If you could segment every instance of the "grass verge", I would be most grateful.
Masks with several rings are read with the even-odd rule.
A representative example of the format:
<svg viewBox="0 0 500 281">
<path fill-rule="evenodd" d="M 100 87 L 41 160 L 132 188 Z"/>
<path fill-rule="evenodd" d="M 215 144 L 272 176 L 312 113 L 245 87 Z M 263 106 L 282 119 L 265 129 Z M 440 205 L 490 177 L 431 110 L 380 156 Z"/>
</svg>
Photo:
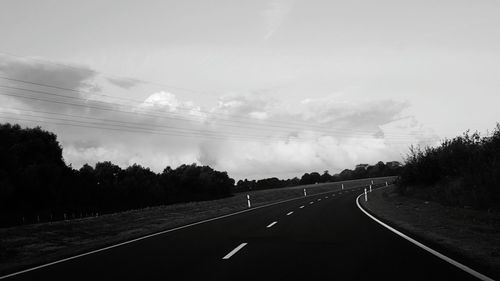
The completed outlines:
<svg viewBox="0 0 500 281">
<path fill-rule="evenodd" d="M 247 201 L 246 194 L 250 195 L 253 207 L 261 206 L 266 204 L 303 196 L 303 188 L 307 188 L 307 194 L 312 195 L 324 192 L 340 190 L 342 182 L 346 189 L 368 184 L 373 180 L 375 184 L 392 180 L 392 177 L 383 178 L 367 179 L 276 189 L 262 190 L 236 194 L 232 197 L 218 200 L 159 206 L 88 218 L 4 228 L 0 229 L 0 276 L 34 266 L 97 249 L 161 231 L 247 209 Z"/>
<path fill-rule="evenodd" d="M 431 247 L 478 270 L 482 273 L 494 278 L 500 278 L 500 213 L 445 206 L 438 203 L 399 195 L 395 190 L 395 185 L 387 188 L 375 190 L 369 194 L 369 201 L 360 200 L 363 207 L 382 220 Z"/>
</svg>

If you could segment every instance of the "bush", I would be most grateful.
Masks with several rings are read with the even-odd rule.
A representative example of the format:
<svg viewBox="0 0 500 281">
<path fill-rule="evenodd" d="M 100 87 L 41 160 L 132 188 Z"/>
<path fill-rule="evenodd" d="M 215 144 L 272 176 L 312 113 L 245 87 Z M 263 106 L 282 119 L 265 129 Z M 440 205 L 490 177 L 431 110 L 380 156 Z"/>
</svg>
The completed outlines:
<svg viewBox="0 0 500 281">
<path fill-rule="evenodd" d="M 498 124 L 490 136 L 482 137 L 476 132 L 471 134 L 468 130 L 461 136 L 448 140 L 443 141 L 441 145 L 437 147 L 417 148 L 412 146 L 405 161 L 405 165 L 398 180 L 399 192 L 403 194 L 413 194 L 419 196 L 427 196 L 434 200 L 453 206 L 470 206 L 480 209 L 494 208 L 498 209 L 500 201 L 500 126 Z"/>
</svg>

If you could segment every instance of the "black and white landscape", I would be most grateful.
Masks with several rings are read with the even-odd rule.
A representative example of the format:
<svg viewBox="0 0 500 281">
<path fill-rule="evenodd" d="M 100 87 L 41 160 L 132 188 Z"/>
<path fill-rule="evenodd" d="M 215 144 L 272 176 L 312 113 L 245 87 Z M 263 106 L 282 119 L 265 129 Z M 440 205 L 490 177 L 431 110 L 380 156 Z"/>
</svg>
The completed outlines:
<svg viewBox="0 0 500 281">
<path fill-rule="evenodd" d="M 270 0 L 240 1 L 112 0 L 106 1 L 4 0 L 0 10 L 0 266 L 0 279 L 15 280 L 87 279 L 198 280 L 449 280 L 500 279 L 500 94 L 500 1 L 368 1 Z"/>
</svg>

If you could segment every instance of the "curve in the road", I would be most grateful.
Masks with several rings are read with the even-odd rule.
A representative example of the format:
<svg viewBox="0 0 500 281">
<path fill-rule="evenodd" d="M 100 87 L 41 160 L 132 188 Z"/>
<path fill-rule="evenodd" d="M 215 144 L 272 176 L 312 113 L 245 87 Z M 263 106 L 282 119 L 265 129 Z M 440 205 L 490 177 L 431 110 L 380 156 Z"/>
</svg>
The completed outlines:
<svg viewBox="0 0 500 281">
<path fill-rule="evenodd" d="M 495 280 L 481 273 L 476 271 L 469 267 L 441 253 L 427 246 L 390 226 L 378 219 L 363 208 L 359 202 L 360 198 L 365 194 L 363 193 L 356 198 L 356 203 L 359 209 L 365 214 L 373 220 L 389 230 L 417 246 L 421 248 L 435 256 L 453 265 L 470 274 L 479 279 L 487 281 L 493 281 Z"/>
</svg>

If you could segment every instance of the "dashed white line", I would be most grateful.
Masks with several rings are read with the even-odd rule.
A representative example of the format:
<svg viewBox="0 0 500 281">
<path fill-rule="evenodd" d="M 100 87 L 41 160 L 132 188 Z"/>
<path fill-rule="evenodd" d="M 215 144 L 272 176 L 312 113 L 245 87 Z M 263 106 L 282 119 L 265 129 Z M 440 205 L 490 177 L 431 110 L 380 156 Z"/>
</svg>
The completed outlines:
<svg viewBox="0 0 500 281">
<path fill-rule="evenodd" d="M 299 207 L 301 208 L 300 209 L 304 208 L 306 206 L 303 205 Z"/>
<path fill-rule="evenodd" d="M 242 243 L 234 249 L 221 259 L 228 259 L 235 254 L 240 250 L 248 244 L 246 243 Z"/>
<path fill-rule="evenodd" d="M 293 212 L 293 211 L 290 212 L 286 214 L 288 216 L 294 213 Z"/>
<path fill-rule="evenodd" d="M 273 222 L 266 227 L 269 228 L 270 228 L 276 224 L 277 224 L 277 221 L 275 221 Z"/>
<path fill-rule="evenodd" d="M 318 197 L 317 201 L 321 201 L 320 197 L 319 199 Z"/>
<path fill-rule="evenodd" d="M 325 199 L 328 199 L 330 197 L 326 196 L 325 195 Z"/>
<path fill-rule="evenodd" d="M 314 204 L 314 202 L 312 201 L 310 202 L 308 203 L 310 204 Z"/>
</svg>

